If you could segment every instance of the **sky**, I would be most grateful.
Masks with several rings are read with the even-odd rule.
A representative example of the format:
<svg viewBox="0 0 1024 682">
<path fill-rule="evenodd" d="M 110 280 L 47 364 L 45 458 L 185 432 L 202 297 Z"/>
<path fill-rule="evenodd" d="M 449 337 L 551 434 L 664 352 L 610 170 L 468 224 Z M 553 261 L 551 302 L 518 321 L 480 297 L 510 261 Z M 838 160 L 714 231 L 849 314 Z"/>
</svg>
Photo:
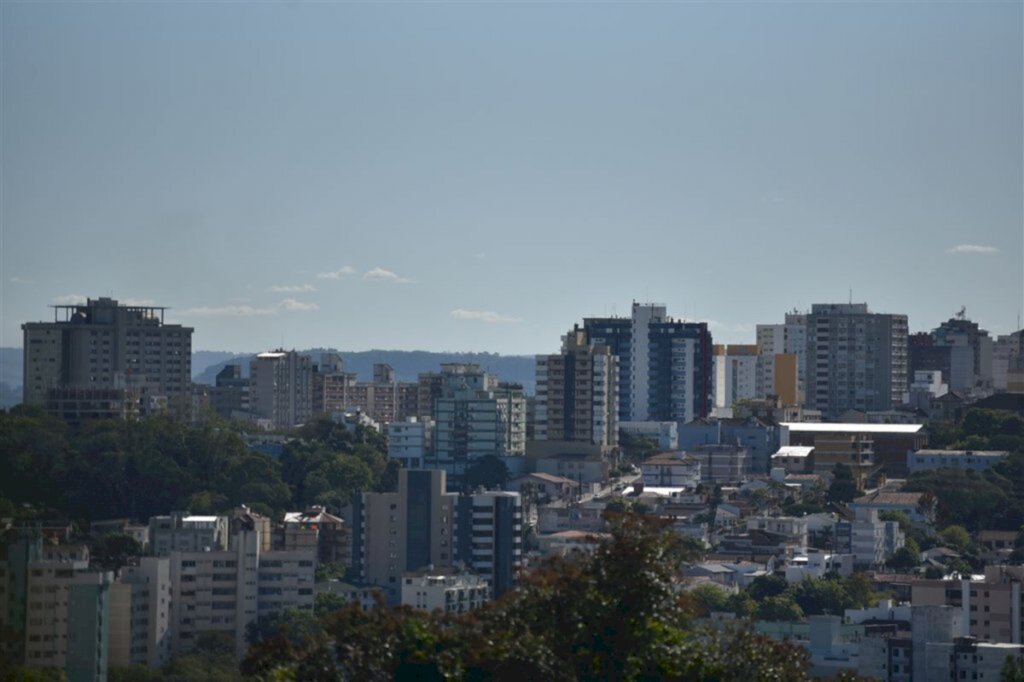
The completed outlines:
<svg viewBox="0 0 1024 682">
<path fill-rule="evenodd" d="M 0 6 L 0 346 L 20 346 L 22 322 L 52 319 L 49 305 L 103 296 L 170 307 L 166 319 L 194 327 L 193 348 L 252 352 L 278 346 L 546 353 L 582 317 L 629 313 L 631 300 L 662 302 L 674 317 L 708 321 L 716 343 L 753 343 L 755 324 L 781 322 L 785 312 L 820 302 L 867 302 L 874 312 L 907 313 L 912 331 L 932 329 L 961 309 L 995 335 L 1014 331 L 1024 307 L 1024 20 L 1021 2 L 576 3 L 4 2 Z"/>
</svg>

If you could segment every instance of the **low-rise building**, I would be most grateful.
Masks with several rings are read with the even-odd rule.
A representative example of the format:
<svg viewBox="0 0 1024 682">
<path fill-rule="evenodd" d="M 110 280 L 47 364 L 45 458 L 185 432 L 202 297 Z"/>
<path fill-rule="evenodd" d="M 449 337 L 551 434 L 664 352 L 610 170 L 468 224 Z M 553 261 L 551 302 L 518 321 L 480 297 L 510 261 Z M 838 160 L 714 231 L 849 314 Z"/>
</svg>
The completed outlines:
<svg viewBox="0 0 1024 682">
<path fill-rule="evenodd" d="M 149 551 L 156 556 L 167 556 L 173 551 L 190 552 L 209 550 L 226 550 L 228 545 L 229 523 L 227 516 L 191 515 L 186 511 L 175 511 L 166 516 L 154 516 L 149 519 Z"/>
<path fill-rule="evenodd" d="M 531 473 L 511 479 L 507 485 L 508 490 L 522 493 L 526 484 L 533 483 L 542 500 L 548 501 L 563 500 L 570 500 L 576 497 L 580 487 L 579 483 L 575 480 L 560 476 L 544 473 Z"/>
<path fill-rule="evenodd" d="M 781 468 L 788 473 L 807 474 L 814 472 L 814 446 L 782 446 L 776 453 L 771 456 L 771 469 Z"/>
<path fill-rule="evenodd" d="M 1005 451 L 940 450 L 922 449 L 915 452 L 907 452 L 907 470 L 912 474 L 921 471 L 928 471 L 943 468 L 954 468 L 978 471 L 984 471 L 1007 457 L 1009 453 Z"/>
<path fill-rule="evenodd" d="M 352 566 L 352 532 L 348 525 L 339 517 L 328 513 L 323 506 L 315 505 L 301 512 L 286 512 L 283 522 L 275 532 L 274 549 L 286 551 L 311 550 L 315 552 L 320 563 L 339 563 L 345 566 Z"/>
<path fill-rule="evenodd" d="M 409 574 L 402 577 L 401 604 L 429 612 L 437 610 L 447 613 L 464 613 L 477 609 L 491 600 L 491 594 L 487 579 L 479 575 L 471 573 L 435 573 L 429 572 Z"/>
<path fill-rule="evenodd" d="M 855 511 L 855 520 L 836 522 L 835 527 L 835 546 L 840 552 L 854 555 L 856 566 L 861 567 L 881 567 L 905 544 L 905 537 L 897 521 L 883 521 L 878 518 L 878 509 L 860 508 Z"/>
<path fill-rule="evenodd" d="M 699 469 L 702 482 L 714 484 L 734 483 L 744 480 L 749 470 L 747 449 L 736 445 L 722 444 L 708 444 L 694 447 L 688 450 L 687 454 L 699 462 Z"/>
<path fill-rule="evenodd" d="M 841 576 L 850 576 L 854 570 L 854 556 L 850 554 L 840 554 L 828 553 L 809 549 L 806 554 L 799 554 L 789 558 L 786 563 L 784 570 L 785 580 L 789 583 L 800 583 L 806 578 L 822 578 L 829 573 L 835 573 Z"/>
<path fill-rule="evenodd" d="M 808 525 L 806 520 L 802 518 L 784 516 L 776 517 L 759 516 L 747 518 L 747 530 L 761 530 L 782 535 L 789 539 L 800 547 L 806 547 L 808 538 Z"/>
<path fill-rule="evenodd" d="M 908 515 L 912 521 L 923 523 L 934 523 L 936 500 L 924 493 L 894 491 L 882 489 L 855 499 L 849 505 L 851 511 L 866 510 L 902 512 Z"/>
<path fill-rule="evenodd" d="M 678 451 L 659 453 L 644 461 L 640 466 L 644 486 L 694 489 L 701 481 L 701 464 L 698 459 L 683 452 Z"/>
</svg>

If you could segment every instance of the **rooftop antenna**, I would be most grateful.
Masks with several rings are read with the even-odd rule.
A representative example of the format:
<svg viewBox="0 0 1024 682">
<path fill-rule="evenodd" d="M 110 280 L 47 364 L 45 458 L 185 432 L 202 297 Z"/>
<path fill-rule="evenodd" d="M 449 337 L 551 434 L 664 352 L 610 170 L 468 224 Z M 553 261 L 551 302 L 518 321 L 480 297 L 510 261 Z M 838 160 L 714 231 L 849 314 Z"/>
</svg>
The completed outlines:
<svg viewBox="0 0 1024 682">
<path fill-rule="evenodd" d="M 853 305 L 852 304 L 852 285 L 849 289 L 849 304 Z"/>
<path fill-rule="evenodd" d="M 962 305 L 959 311 L 955 315 L 955 319 L 962 321 L 966 318 L 966 306 Z"/>
</svg>

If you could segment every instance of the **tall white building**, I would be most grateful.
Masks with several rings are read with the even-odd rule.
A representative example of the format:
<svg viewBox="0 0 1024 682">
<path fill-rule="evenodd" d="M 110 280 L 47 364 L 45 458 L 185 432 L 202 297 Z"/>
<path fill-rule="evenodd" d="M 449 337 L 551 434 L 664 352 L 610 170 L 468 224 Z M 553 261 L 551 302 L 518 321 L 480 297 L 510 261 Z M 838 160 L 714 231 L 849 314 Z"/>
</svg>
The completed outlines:
<svg viewBox="0 0 1024 682">
<path fill-rule="evenodd" d="M 757 345 L 737 345 L 714 345 L 714 359 L 713 357 L 715 408 L 731 408 L 736 401 L 757 398 L 757 370 L 759 357 Z"/>
<path fill-rule="evenodd" d="M 252 410 L 259 415 L 270 420 L 274 428 L 290 428 L 304 423 L 312 417 L 312 361 L 309 357 L 296 352 L 279 350 L 259 354 L 250 364 L 250 402 Z"/>
</svg>

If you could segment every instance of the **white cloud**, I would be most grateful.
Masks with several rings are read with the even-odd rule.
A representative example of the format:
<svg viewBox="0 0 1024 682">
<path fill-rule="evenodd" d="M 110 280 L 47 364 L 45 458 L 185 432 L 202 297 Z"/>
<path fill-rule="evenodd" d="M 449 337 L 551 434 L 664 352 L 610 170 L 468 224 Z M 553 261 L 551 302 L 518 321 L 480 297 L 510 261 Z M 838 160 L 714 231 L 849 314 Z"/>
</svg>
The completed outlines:
<svg viewBox="0 0 1024 682">
<path fill-rule="evenodd" d="M 733 333 L 736 334 L 750 334 L 754 332 L 756 328 L 754 324 L 750 323 L 726 323 L 712 319 L 703 320 L 711 331 L 717 331 L 723 334 Z"/>
<path fill-rule="evenodd" d="M 463 309 L 455 309 L 450 312 L 450 317 L 457 319 L 466 320 L 477 321 L 489 323 L 509 323 L 520 322 L 521 318 L 514 317 L 500 314 L 493 311 L 479 311 Z"/>
<path fill-rule="evenodd" d="M 290 298 L 282 301 L 278 304 L 280 308 L 290 311 L 311 311 L 319 309 L 319 305 L 315 303 L 306 303 Z"/>
<path fill-rule="evenodd" d="M 242 317 L 275 315 L 277 311 L 273 308 L 258 308 L 247 305 L 229 305 L 216 307 L 204 306 L 184 310 L 178 314 L 185 316 L 222 317 Z"/>
<path fill-rule="evenodd" d="M 949 254 L 978 254 L 989 255 L 997 253 L 998 249 L 991 246 L 968 244 L 961 244 L 946 250 Z"/>
<path fill-rule="evenodd" d="M 67 295 L 59 296 L 52 299 L 52 303 L 56 305 L 76 305 L 80 304 L 84 305 L 87 301 L 87 296 L 79 294 L 69 294 Z"/>
<path fill-rule="evenodd" d="M 478 260 L 485 260 L 487 256 L 487 254 L 483 252 L 479 252 L 475 254 L 475 258 Z"/>
<path fill-rule="evenodd" d="M 397 273 L 378 267 L 368 270 L 363 276 L 363 279 L 373 281 L 388 281 L 401 284 L 410 283 L 414 281 L 408 278 L 400 277 Z"/>
<path fill-rule="evenodd" d="M 32 280 L 19 276 L 14 276 L 9 279 L 10 283 L 19 284 L 24 284 L 28 285 L 32 284 Z"/>
<path fill-rule="evenodd" d="M 335 271 L 317 273 L 317 279 L 337 280 L 341 279 L 349 275 L 354 274 L 355 270 L 350 266 L 346 265 Z"/>
<path fill-rule="evenodd" d="M 151 299 L 143 299 L 129 298 L 127 299 L 118 299 L 118 303 L 122 305 L 131 306 L 147 307 L 152 306 L 157 306 L 157 303 Z"/>
<path fill-rule="evenodd" d="M 303 284 L 301 285 L 277 285 L 269 287 L 269 291 L 277 293 L 300 293 L 315 292 L 316 288 L 310 284 Z"/>
<path fill-rule="evenodd" d="M 274 305 L 263 307 L 259 307 L 243 304 L 238 304 L 219 306 L 202 306 L 183 310 L 179 314 L 183 316 L 222 317 L 239 317 L 270 316 L 277 315 L 281 310 L 293 312 L 305 312 L 319 310 L 319 305 L 315 303 L 308 303 L 292 298 L 286 298 Z"/>
</svg>

